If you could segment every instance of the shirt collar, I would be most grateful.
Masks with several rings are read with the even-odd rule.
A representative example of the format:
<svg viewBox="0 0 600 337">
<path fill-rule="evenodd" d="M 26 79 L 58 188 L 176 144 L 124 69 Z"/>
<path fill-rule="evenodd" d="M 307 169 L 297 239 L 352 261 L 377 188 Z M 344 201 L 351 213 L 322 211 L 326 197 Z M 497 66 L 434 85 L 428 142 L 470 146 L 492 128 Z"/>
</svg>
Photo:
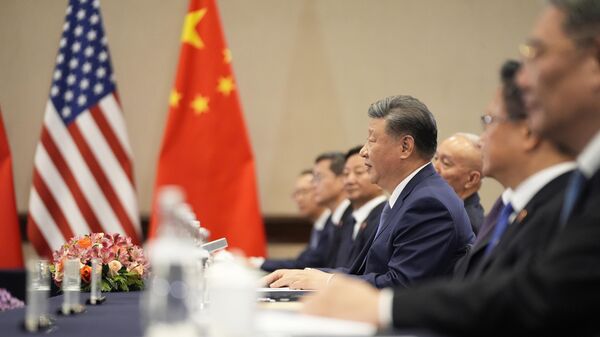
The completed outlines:
<svg viewBox="0 0 600 337">
<path fill-rule="evenodd" d="M 369 201 L 359 208 L 353 211 L 352 215 L 356 221 L 357 224 L 364 222 L 373 209 L 382 202 L 386 200 L 387 198 L 386 196 L 382 195 L 379 196 L 374 198 Z"/>
<path fill-rule="evenodd" d="M 576 168 L 575 162 L 565 162 L 544 169 L 530 176 L 515 189 L 510 197 L 510 202 L 512 205 L 515 213 L 519 213 L 533 197 L 538 192 L 551 181 L 560 175 Z"/>
<path fill-rule="evenodd" d="M 600 152 L 600 130 L 596 134 L 579 155 L 577 158 L 578 167 L 589 180 L 600 168 L 600 156 L 598 155 Z"/>
<path fill-rule="evenodd" d="M 507 205 L 510 200 L 511 196 L 513 192 L 514 191 L 510 188 L 507 188 L 502 192 L 501 197 L 503 205 Z"/>
<path fill-rule="evenodd" d="M 348 199 L 344 199 L 336 208 L 333 212 L 331 216 L 331 220 L 336 226 L 340 224 L 343 215 L 346 210 L 350 205 L 351 204 L 349 200 Z"/>
<path fill-rule="evenodd" d="M 313 226 L 316 230 L 320 230 L 319 231 L 323 229 L 327 220 L 331 214 L 331 212 L 329 209 L 325 209 L 317 219 L 314 223 Z"/>
<path fill-rule="evenodd" d="M 353 230 L 353 239 L 355 239 L 362 223 L 365 221 L 373 209 L 386 200 L 388 198 L 384 195 L 380 195 L 380 196 L 373 198 L 358 209 L 353 211 L 352 216 L 355 220 L 355 224 Z"/>
<path fill-rule="evenodd" d="M 389 198 L 389 202 L 390 208 L 394 208 L 393 207 L 400 195 L 403 190 L 413 177 L 426 166 L 430 164 L 429 162 L 422 166 L 413 171 L 413 172 L 400 182 L 398 186 L 396 187 L 392 193 Z"/>
</svg>

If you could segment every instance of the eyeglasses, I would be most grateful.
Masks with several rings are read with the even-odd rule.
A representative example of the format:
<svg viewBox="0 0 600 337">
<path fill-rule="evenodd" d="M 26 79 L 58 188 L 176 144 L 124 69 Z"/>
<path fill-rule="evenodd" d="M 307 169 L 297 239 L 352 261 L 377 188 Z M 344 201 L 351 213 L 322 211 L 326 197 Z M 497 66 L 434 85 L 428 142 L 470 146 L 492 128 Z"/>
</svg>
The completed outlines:
<svg viewBox="0 0 600 337">
<path fill-rule="evenodd" d="M 491 114 L 486 114 L 481 116 L 481 121 L 484 126 L 491 125 L 489 124 L 495 123 L 506 122 L 510 120 L 508 117 L 497 116 L 489 115 Z"/>
<path fill-rule="evenodd" d="M 537 45 L 532 42 L 526 42 L 519 45 L 519 52 L 522 58 L 526 61 L 532 60 L 539 56 L 541 52 L 541 47 Z"/>
</svg>

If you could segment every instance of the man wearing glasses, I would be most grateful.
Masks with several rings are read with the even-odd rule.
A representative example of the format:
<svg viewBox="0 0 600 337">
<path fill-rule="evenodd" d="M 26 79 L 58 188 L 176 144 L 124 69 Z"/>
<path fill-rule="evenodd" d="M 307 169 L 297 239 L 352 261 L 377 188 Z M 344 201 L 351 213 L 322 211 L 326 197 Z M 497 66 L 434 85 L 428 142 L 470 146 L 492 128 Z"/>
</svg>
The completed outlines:
<svg viewBox="0 0 600 337">
<path fill-rule="evenodd" d="M 498 91 L 481 119 L 485 130 L 481 138 L 484 175 L 495 179 L 512 191 L 494 224 L 494 228 L 482 234 L 468 256 L 461 260 L 455 272 L 454 279 L 475 279 L 484 275 L 496 273 L 530 263 L 552 238 L 556 232 L 563 195 L 570 174 L 575 167 L 572 157 L 563 153 L 548 140 L 540 137 L 532 132 L 527 122 L 527 115 L 520 91 L 516 85 L 516 74 L 520 67 L 519 62 L 509 61 L 504 64 L 501 73 L 502 87 Z"/>
<path fill-rule="evenodd" d="M 395 290 L 392 298 L 357 281 L 335 277 L 329 288 L 307 303 L 306 312 L 367 321 L 383 325 L 391 323 L 397 328 L 427 328 L 457 335 L 509 336 L 514 335 L 550 335 L 587 336 L 600 334 L 600 323 L 597 318 L 600 307 L 600 68 L 600 0 L 552 0 L 537 21 L 530 40 L 522 50 L 525 62 L 519 81 L 531 119 L 532 129 L 577 157 L 577 170 L 573 173 L 566 191 L 560 215 L 560 228 L 548 245 L 531 263 L 488 277 L 470 281 L 428 285 L 410 290 Z M 352 296 L 336 296 L 341 292 Z M 463 303 L 458 302 L 461 295 L 464 299 Z M 323 301 L 327 301 L 327 307 L 322 306 Z M 454 312 L 448 312 L 450 305 Z"/>
</svg>

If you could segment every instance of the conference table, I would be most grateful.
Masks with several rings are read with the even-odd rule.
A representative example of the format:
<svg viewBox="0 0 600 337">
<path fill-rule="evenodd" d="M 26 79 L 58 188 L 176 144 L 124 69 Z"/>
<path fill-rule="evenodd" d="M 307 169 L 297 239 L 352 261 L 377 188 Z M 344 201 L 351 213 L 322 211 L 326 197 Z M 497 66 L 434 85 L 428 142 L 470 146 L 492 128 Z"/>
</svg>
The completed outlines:
<svg viewBox="0 0 600 337">
<path fill-rule="evenodd" d="M 141 323 L 140 297 L 142 292 L 105 293 L 107 300 L 101 305 L 87 305 L 85 313 L 69 316 L 55 315 L 55 325 L 48 331 L 37 333 L 26 332 L 22 327 L 25 309 L 18 309 L 0 312 L 0 336 L 25 336 L 44 335 L 72 337 L 78 336 L 93 337 L 130 337 L 145 336 Z M 443 337 L 429 332 L 417 331 L 379 331 L 376 335 L 385 336 Z M 50 311 L 55 314 L 60 307 L 63 300 L 62 296 L 50 297 Z M 323 331 L 316 334 L 312 331 L 311 336 L 344 336 L 338 331 L 332 334 L 332 330 L 328 329 L 328 325 L 323 325 Z M 263 319 L 277 321 L 280 326 L 285 320 L 279 318 L 287 316 L 262 316 Z M 269 309 L 268 305 L 260 305 L 257 310 L 263 312 L 276 311 L 281 309 Z M 307 333 L 290 331 L 282 335 L 296 336 L 307 336 Z M 273 335 L 282 336 L 281 332 L 275 333 L 265 333 L 258 332 L 254 335 L 263 336 Z M 287 315 L 303 316 L 297 313 L 292 313 L 288 310 Z M 89 294 L 83 292 L 82 299 L 88 298 Z M 294 318 L 295 324 L 302 324 L 300 320 Z M 355 332 L 349 335 L 357 336 Z M 234 317 L 231 324 L 235 324 Z M 277 305 L 272 308 L 279 308 Z"/>
</svg>

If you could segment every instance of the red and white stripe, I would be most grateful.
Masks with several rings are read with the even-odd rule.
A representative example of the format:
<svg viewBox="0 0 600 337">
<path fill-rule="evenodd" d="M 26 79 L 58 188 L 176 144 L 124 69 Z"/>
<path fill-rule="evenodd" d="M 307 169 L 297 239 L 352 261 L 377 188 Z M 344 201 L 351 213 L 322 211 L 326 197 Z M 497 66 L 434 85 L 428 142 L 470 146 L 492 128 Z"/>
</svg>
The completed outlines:
<svg viewBox="0 0 600 337">
<path fill-rule="evenodd" d="M 118 102 L 113 94 L 108 94 L 97 105 L 82 113 L 67 128 L 59 116 L 51 100 L 47 103 L 41 138 L 36 150 L 34 161 L 34 176 L 29 205 L 29 237 L 40 255 L 48 256 L 73 236 L 96 232 L 119 233 L 129 236 L 138 244 L 141 234 L 131 161 L 132 157 L 122 113 Z"/>
</svg>

